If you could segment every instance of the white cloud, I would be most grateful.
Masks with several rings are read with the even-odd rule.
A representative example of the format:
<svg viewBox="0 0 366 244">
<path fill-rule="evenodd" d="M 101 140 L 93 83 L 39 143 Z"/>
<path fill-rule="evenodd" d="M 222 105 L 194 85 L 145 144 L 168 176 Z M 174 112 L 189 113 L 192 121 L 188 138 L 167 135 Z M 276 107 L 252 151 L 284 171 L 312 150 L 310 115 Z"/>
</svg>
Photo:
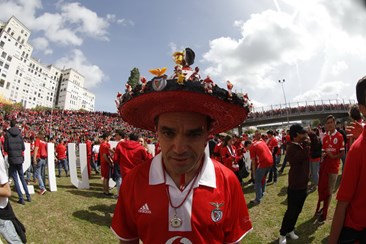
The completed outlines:
<svg viewBox="0 0 366 244">
<path fill-rule="evenodd" d="M 363 25 L 366 21 L 366 8 L 361 8 L 356 0 L 345 1 L 339 0 L 335 2 L 316 0 L 303 1 L 299 0 L 278 0 L 274 2 L 276 10 L 269 9 L 251 15 L 249 19 L 236 21 L 232 24 L 241 29 L 241 37 L 235 38 L 229 36 L 216 38 L 209 42 L 209 49 L 203 56 L 204 63 L 208 65 L 205 72 L 213 76 L 215 80 L 221 82 L 230 79 L 238 90 L 248 91 L 250 97 L 260 103 L 282 103 L 282 93 L 276 81 L 286 77 L 286 92 L 289 102 L 307 99 L 319 99 L 325 96 L 335 98 L 337 94 L 350 97 L 355 87 L 349 83 L 355 80 L 363 71 L 361 64 L 365 62 L 366 52 L 366 30 Z"/>
<path fill-rule="evenodd" d="M 298 95 L 293 98 L 294 101 L 310 101 L 317 100 L 332 99 L 339 98 L 337 97 L 343 98 L 342 93 L 345 89 L 349 88 L 350 85 L 345 83 L 341 81 L 332 81 L 330 82 L 324 83 L 307 91 L 307 92 Z"/>
<path fill-rule="evenodd" d="M 14 15 L 15 16 L 20 20 L 25 23 L 29 23 L 33 22 L 36 10 L 40 9 L 42 8 L 42 4 L 41 0 L 1 0 L 0 3 L 1 17 L 5 20 L 9 19 L 10 17 Z"/>
<path fill-rule="evenodd" d="M 340 61 L 336 63 L 331 67 L 331 74 L 335 76 L 339 74 L 348 69 L 348 66 L 346 62 L 344 61 Z"/>
<path fill-rule="evenodd" d="M 97 38 L 105 40 L 108 40 L 107 33 L 107 29 L 109 25 L 108 21 L 100 17 L 94 12 L 81 5 L 80 3 L 75 2 L 73 3 L 69 3 L 62 5 L 61 9 L 61 13 L 62 17 L 66 23 L 70 23 L 72 25 L 77 25 L 74 32 L 80 32 L 85 34 L 91 37 Z"/>
<path fill-rule="evenodd" d="M 91 64 L 87 59 L 81 50 L 76 49 L 74 50 L 73 50 L 71 54 L 56 61 L 55 66 L 62 68 L 65 67 L 66 69 L 68 68 L 72 68 L 76 70 L 85 77 L 85 87 L 89 89 L 96 87 L 103 81 L 107 78 L 106 76 L 100 68 L 96 65 Z"/>
<path fill-rule="evenodd" d="M 47 39 L 42 37 L 38 37 L 32 40 L 32 45 L 37 49 L 43 51 L 44 54 L 49 55 L 53 53 L 52 49 L 49 48 L 49 43 Z"/>
</svg>

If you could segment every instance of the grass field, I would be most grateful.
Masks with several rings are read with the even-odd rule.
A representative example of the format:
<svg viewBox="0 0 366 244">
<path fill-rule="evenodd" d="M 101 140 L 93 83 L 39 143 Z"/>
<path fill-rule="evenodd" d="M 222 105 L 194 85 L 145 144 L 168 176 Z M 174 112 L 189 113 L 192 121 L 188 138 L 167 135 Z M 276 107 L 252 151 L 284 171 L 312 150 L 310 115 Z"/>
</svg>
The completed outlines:
<svg viewBox="0 0 366 244">
<path fill-rule="evenodd" d="M 16 214 L 26 227 L 27 233 L 28 243 L 118 243 L 117 239 L 109 228 L 114 209 L 116 205 L 116 199 L 105 197 L 102 193 L 102 188 L 100 176 L 93 175 L 90 182 L 90 189 L 86 190 L 82 190 L 76 189 L 67 177 L 57 178 L 57 184 L 58 188 L 57 192 L 46 192 L 43 196 L 36 194 L 32 195 L 32 203 L 26 202 L 25 206 L 15 203 L 19 199 L 14 191 L 10 200 Z M 266 193 L 261 204 L 250 208 L 249 210 L 251 219 L 253 224 L 253 230 L 243 239 L 242 243 L 276 243 L 278 240 L 280 225 L 286 208 L 286 202 L 287 172 L 289 168 L 287 167 L 284 174 L 280 176 L 277 184 L 267 186 Z M 335 205 L 335 200 L 333 197 L 326 223 L 322 225 L 313 225 L 314 220 L 313 216 L 315 211 L 317 200 L 317 192 L 313 192 L 308 195 L 302 212 L 299 217 L 296 227 L 296 232 L 301 238 L 295 242 L 288 239 L 288 243 L 324 243 L 329 235 L 330 227 Z M 247 203 L 256 197 L 253 186 L 245 186 L 243 189 Z M 38 184 L 34 187 L 38 192 Z M 116 189 L 112 189 L 112 193 L 116 193 Z"/>
</svg>

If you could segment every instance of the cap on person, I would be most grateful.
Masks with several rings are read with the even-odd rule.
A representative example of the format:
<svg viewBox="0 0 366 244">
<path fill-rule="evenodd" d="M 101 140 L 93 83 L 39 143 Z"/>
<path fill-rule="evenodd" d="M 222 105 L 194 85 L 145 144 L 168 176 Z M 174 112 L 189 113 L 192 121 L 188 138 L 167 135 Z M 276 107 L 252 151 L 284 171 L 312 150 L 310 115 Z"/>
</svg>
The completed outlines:
<svg viewBox="0 0 366 244">
<path fill-rule="evenodd" d="M 192 69 L 188 66 L 193 63 L 194 55 L 192 55 L 193 50 L 187 48 L 189 54 L 189 62 L 184 61 L 176 61 L 177 65 L 172 76 L 169 78 L 165 73 L 167 68 L 161 68 L 149 70 L 155 76 L 148 82 L 145 78 L 141 78 L 141 82 L 134 87 L 127 83 L 124 95 L 118 92 L 117 97 L 116 104 L 122 119 L 134 127 L 155 131 L 156 119 L 161 114 L 171 112 L 194 112 L 208 116 L 210 124 L 210 134 L 217 134 L 229 130 L 239 125 L 246 119 L 251 107 L 247 94 L 243 95 L 238 95 L 231 91 L 233 87 L 232 82 L 226 81 L 228 90 L 222 89 L 208 76 L 205 80 L 200 79 L 199 68 Z"/>
<path fill-rule="evenodd" d="M 289 134 L 290 132 L 290 137 L 293 138 L 297 136 L 299 134 L 304 134 L 308 132 L 299 124 L 297 123 L 290 126 Z"/>
</svg>

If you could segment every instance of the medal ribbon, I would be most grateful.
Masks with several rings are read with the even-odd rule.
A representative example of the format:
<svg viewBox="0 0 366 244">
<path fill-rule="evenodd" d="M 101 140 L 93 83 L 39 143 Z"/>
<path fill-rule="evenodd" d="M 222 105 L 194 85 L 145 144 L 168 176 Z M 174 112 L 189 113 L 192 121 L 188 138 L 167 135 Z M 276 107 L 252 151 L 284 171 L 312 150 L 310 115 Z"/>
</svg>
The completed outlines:
<svg viewBox="0 0 366 244">
<path fill-rule="evenodd" d="M 202 169 L 203 163 L 202 161 L 201 164 L 197 171 L 196 171 L 195 175 L 193 179 L 193 181 L 189 189 L 189 190 L 183 200 L 179 205 L 175 206 L 173 204 L 170 196 L 169 189 L 169 185 L 166 185 L 166 190 L 168 197 L 170 206 L 176 211 L 176 209 L 180 208 L 183 205 L 194 186 L 198 177 L 198 175 Z M 164 184 L 166 184 L 166 174 L 165 176 L 166 169 L 163 161 L 162 163 L 164 174 Z"/>
</svg>

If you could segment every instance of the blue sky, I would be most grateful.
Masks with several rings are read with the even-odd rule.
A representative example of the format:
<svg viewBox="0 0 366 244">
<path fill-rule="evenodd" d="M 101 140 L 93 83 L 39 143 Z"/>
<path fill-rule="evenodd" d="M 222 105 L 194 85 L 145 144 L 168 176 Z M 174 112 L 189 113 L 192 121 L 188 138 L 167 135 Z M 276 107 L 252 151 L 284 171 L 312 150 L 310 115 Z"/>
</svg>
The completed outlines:
<svg viewBox="0 0 366 244">
<path fill-rule="evenodd" d="M 200 66 L 201 78 L 209 75 L 221 86 L 225 86 L 226 80 L 230 80 L 234 85 L 234 89 L 248 93 L 255 106 L 285 103 L 278 79 L 286 79 L 284 86 L 288 102 L 309 101 L 324 99 L 354 99 L 354 88 L 357 80 L 366 74 L 364 67 L 366 56 L 366 10 L 360 1 L 290 0 L 257 1 L 249 0 L 188 0 L 184 1 L 166 0 L 85 0 L 81 1 L 25 0 L 0 0 L 0 19 L 5 22 L 13 15 L 23 22 L 32 32 L 30 41 L 35 49 L 32 55 L 46 64 L 55 64 L 60 68 L 73 67 L 86 77 L 86 87 L 96 94 L 96 111 L 116 112 L 114 101 L 117 91 L 122 91 L 132 68 L 137 67 L 142 75 L 150 79 L 149 69 L 167 66 L 169 76 L 173 70 L 172 53 L 190 47 L 196 52 L 195 66 Z"/>
</svg>

